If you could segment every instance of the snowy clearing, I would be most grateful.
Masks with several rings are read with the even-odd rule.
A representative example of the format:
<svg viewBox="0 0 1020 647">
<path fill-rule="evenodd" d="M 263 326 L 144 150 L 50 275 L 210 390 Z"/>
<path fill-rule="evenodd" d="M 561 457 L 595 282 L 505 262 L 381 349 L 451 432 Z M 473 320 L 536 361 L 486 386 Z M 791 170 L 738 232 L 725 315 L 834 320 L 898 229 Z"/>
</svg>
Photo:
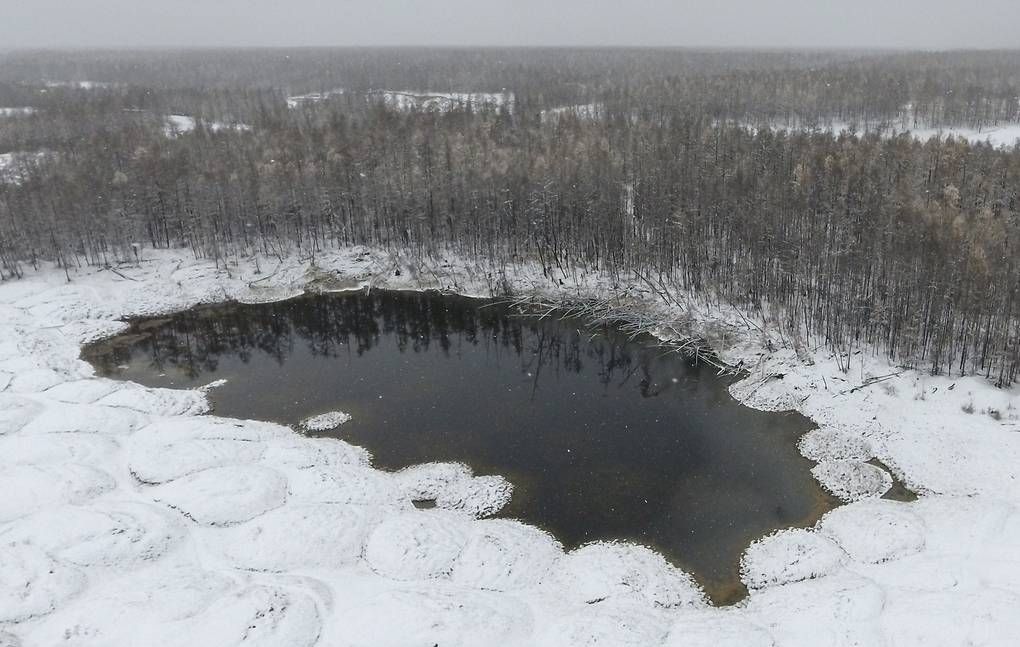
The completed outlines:
<svg viewBox="0 0 1020 647">
<path fill-rule="evenodd" d="M 476 110 L 485 108 L 498 109 L 505 106 L 512 111 L 515 99 L 512 92 L 440 92 L 378 89 L 365 92 L 364 99 L 370 102 L 379 102 L 391 109 L 401 111 L 408 111 L 412 110 L 446 112 L 456 109 L 470 108 Z M 345 89 L 336 89 L 328 91 L 316 92 L 286 97 L 287 107 L 293 109 L 306 104 L 320 102 L 346 93 Z"/>
<path fill-rule="evenodd" d="M 16 152 L 0 154 L 0 183 L 19 184 L 25 180 L 27 174 L 35 164 L 42 161 L 53 153 L 46 151 L 34 151 L 32 152 Z"/>
<path fill-rule="evenodd" d="M 943 139 L 950 137 L 962 139 L 971 144 L 987 143 L 997 148 L 1012 147 L 1020 138 L 1020 123 L 1012 123 L 989 126 L 984 128 L 952 127 L 935 128 L 922 125 L 913 125 L 905 121 L 886 124 L 853 123 L 840 120 L 833 120 L 811 124 L 795 122 L 770 124 L 766 127 L 777 131 L 822 132 L 837 135 L 844 132 L 876 133 L 886 138 L 892 138 L 905 134 L 923 142 L 936 137 Z M 753 132 L 761 125 L 743 125 Z"/>
<path fill-rule="evenodd" d="M 425 273 L 382 252 L 356 248 L 317 257 L 315 266 L 289 259 L 261 275 L 245 260 L 228 272 L 183 251 L 144 251 L 140 265 L 71 271 L 72 283 L 53 267 L 0 284 L 0 488 L 10 494 L 0 504 L 0 645 L 141 645 L 550 645 L 1011 645 L 1020 633 L 1020 433 L 1018 389 L 997 390 L 980 378 L 932 377 L 910 370 L 866 387 L 869 377 L 894 373 L 884 360 L 857 355 L 848 374 L 820 350 L 807 363 L 791 348 L 769 352 L 734 312 L 689 309 L 706 323 L 728 326 L 744 340 L 721 354 L 753 368 L 730 392 L 753 407 L 772 410 L 799 409 L 820 425 L 800 443 L 826 487 L 855 501 L 828 514 L 812 529 L 779 532 L 756 541 L 745 553 L 742 573 L 751 594 L 734 608 L 711 608 L 692 578 L 646 547 L 598 542 L 567 553 L 549 534 L 512 520 L 482 518 L 504 505 L 513 486 L 500 477 L 476 476 L 465 465 L 432 463 L 392 473 L 372 469 L 368 452 L 339 440 L 307 438 L 277 424 L 207 416 L 204 392 L 148 388 L 94 377 L 93 368 L 78 359 L 80 343 L 121 330 L 121 316 L 163 313 L 226 298 L 259 301 L 287 298 L 309 287 L 443 288 L 466 294 L 486 295 L 500 271 L 456 260 Z M 673 315 L 636 281 L 623 289 L 604 276 L 580 275 L 572 286 L 552 285 L 535 265 L 522 265 L 508 275 L 516 290 L 551 297 L 624 293 L 664 317 Z M 877 499 L 890 475 L 865 461 L 876 457 L 922 497 L 911 504 Z M 416 510 L 414 499 L 434 499 L 435 509 Z"/>
<path fill-rule="evenodd" d="M 592 121 L 601 118 L 604 113 L 604 106 L 599 103 L 590 103 L 586 104 L 578 104 L 562 106 L 542 110 L 539 114 L 540 120 L 544 123 L 557 123 L 563 116 L 571 116 L 583 121 Z"/>
<path fill-rule="evenodd" d="M 35 107 L 0 107 L 0 117 L 25 116 L 33 114 L 37 111 Z"/>
<path fill-rule="evenodd" d="M 470 108 L 476 110 L 484 108 L 499 109 L 505 106 L 512 111 L 514 104 L 514 94 L 505 92 L 494 93 L 476 92 L 448 92 L 373 90 L 368 93 L 369 100 L 380 100 L 390 108 L 403 111 L 415 110 L 445 112 L 461 108 Z"/>
</svg>

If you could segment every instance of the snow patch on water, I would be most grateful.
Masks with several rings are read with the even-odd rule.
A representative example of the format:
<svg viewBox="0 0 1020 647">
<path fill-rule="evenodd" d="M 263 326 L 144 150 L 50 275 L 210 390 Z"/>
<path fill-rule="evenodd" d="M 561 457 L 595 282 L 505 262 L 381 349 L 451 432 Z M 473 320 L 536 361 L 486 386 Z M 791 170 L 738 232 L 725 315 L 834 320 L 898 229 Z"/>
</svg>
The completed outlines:
<svg viewBox="0 0 1020 647">
<path fill-rule="evenodd" d="M 332 411 L 307 418 L 300 423 L 300 427 L 307 431 L 326 431 L 334 429 L 351 420 L 352 416 L 348 413 L 341 411 Z"/>
</svg>

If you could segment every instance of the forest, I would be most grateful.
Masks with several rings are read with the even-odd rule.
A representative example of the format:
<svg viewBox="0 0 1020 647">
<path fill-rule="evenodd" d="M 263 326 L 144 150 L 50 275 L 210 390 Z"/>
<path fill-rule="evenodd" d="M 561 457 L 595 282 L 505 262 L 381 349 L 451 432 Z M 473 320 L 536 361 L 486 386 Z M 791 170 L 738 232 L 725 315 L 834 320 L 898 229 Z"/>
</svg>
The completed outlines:
<svg viewBox="0 0 1020 647">
<path fill-rule="evenodd" d="M 567 280 L 574 271 L 598 271 L 623 279 L 640 275 L 671 293 L 741 308 L 782 331 L 796 346 L 826 346 L 846 359 L 861 349 L 942 375 L 979 374 L 1004 387 L 1020 379 L 1020 148 L 939 135 L 927 138 L 875 126 L 986 129 L 1020 124 L 1020 52 L 960 52 L 493 49 L 264 49 L 252 50 L 28 52 L 0 54 L 0 275 L 13 281 L 46 260 L 70 268 L 134 261 L 141 247 L 184 247 L 222 264 L 240 256 L 311 258 L 348 245 L 371 245 L 433 263 L 453 254 L 505 268 L 521 262 L 540 262 L 551 280 Z"/>
</svg>

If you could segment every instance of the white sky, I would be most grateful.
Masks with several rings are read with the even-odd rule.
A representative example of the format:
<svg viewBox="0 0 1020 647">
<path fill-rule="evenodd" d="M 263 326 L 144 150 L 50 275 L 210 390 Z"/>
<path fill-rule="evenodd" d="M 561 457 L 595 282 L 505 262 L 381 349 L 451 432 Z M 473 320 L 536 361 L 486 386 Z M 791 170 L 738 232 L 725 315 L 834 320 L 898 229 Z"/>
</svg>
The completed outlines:
<svg viewBox="0 0 1020 647">
<path fill-rule="evenodd" d="M 332 45 L 582 45 L 773 47 L 892 47 L 935 49 L 958 48 L 1020 48 L 1020 0 L 395 0 L 0 0 L 0 48 L 15 47 L 261 46 Z"/>
</svg>

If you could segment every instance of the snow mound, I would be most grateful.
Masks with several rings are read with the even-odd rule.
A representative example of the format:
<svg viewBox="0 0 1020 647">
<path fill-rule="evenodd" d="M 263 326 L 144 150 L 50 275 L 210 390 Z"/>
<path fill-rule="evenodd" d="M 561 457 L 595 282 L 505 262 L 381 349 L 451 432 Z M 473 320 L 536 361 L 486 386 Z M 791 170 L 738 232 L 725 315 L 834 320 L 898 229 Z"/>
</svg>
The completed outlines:
<svg viewBox="0 0 1020 647">
<path fill-rule="evenodd" d="M 325 465 L 293 470 L 288 472 L 288 495 L 292 501 L 303 503 L 325 503 L 370 504 L 411 508 L 410 504 L 389 474 L 361 466 L 335 466 Z"/>
<path fill-rule="evenodd" d="M 811 460 L 817 462 L 837 460 L 854 460 L 864 462 L 874 457 L 874 453 L 867 440 L 860 436 L 840 427 L 825 426 L 807 432 L 801 439 L 798 446 L 802 455 Z"/>
<path fill-rule="evenodd" d="M 8 391 L 14 393 L 35 393 L 44 391 L 66 380 L 66 378 L 55 370 L 48 368 L 36 368 L 26 371 L 20 372 L 13 377 L 7 388 Z"/>
<path fill-rule="evenodd" d="M 196 390 L 181 390 L 139 387 L 133 384 L 129 386 L 115 391 L 97 401 L 98 404 L 115 407 L 121 407 L 157 416 L 195 415 L 207 412 L 210 408 L 205 394 Z"/>
<path fill-rule="evenodd" d="M 285 477 L 277 471 L 266 467 L 253 465 L 210 468 L 154 487 L 148 491 L 154 500 L 162 502 L 180 511 L 198 523 L 209 525 L 228 525 L 249 520 L 267 511 L 282 506 L 286 499 L 287 483 Z"/>
<path fill-rule="evenodd" d="M 77 504 L 82 503 L 114 488 L 116 483 L 109 474 L 89 466 L 73 463 L 54 465 L 4 465 L 0 471 L 0 492 L 8 494 L 0 497 L 0 522 L 9 521 L 49 507 L 70 503 Z"/>
<path fill-rule="evenodd" d="M 644 546 L 620 542 L 599 542 L 580 547 L 556 562 L 543 584 L 563 596 L 589 604 L 605 600 L 629 602 L 664 608 L 705 606 L 704 593 L 688 574 L 670 564 L 659 554 Z"/>
<path fill-rule="evenodd" d="M 557 647 L 564 645 L 583 647 L 595 647 L 601 645 L 644 647 L 651 645 L 660 645 L 667 634 L 669 624 L 663 614 L 653 612 L 639 604 L 608 605 L 604 603 L 593 603 L 577 611 L 560 616 L 545 626 L 541 627 L 535 639 L 535 644 L 544 647 Z"/>
<path fill-rule="evenodd" d="M 398 580 L 421 580 L 448 576 L 452 570 L 454 562 L 466 544 L 469 518 L 455 513 L 439 510 L 413 511 L 388 517 L 371 532 L 365 544 L 364 556 L 369 566 L 377 573 Z"/>
<path fill-rule="evenodd" d="M 538 584 L 557 560 L 563 556 L 562 546 L 549 533 L 513 520 L 491 519 L 480 521 L 471 525 L 467 543 L 454 563 L 450 579 L 455 583 L 473 587 L 498 591 L 518 590 Z"/>
<path fill-rule="evenodd" d="M 111 380 L 95 378 L 76 380 L 62 383 L 46 391 L 46 396 L 51 399 L 71 404 L 90 404 L 122 388 L 125 384 Z"/>
<path fill-rule="evenodd" d="M 351 608 L 340 608 L 337 613 L 344 621 L 336 623 L 339 639 L 335 643 L 351 647 L 404 647 L 412 645 L 452 647 L 471 647 L 485 645 L 529 644 L 533 623 L 531 612 L 525 604 L 514 598 L 490 592 L 440 588 L 434 584 L 429 586 L 414 586 L 382 592 Z"/>
<path fill-rule="evenodd" d="M 3 542 L 0 546 L 0 622 L 16 622 L 50 613 L 61 602 L 79 592 L 85 586 L 85 578 L 78 570 L 55 561 L 38 548 L 28 544 Z"/>
<path fill-rule="evenodd" d="M 71 462 L 92 465 L 100 464 L 109 458 L 120 447 L 114 438 L 92 434 L 63 433 L 35 437 L 22 435 L 0 436 L 0 463 L 28 465 L 35 465 Z"/>
<path fill-rule="evenodd" d="M 22 647 L 23 643 L 16 635 L 5 631 L 0 631 L 0 647 Z"/>
<path fill-rule="evenodd" d="M 834 542 L 816 532 L 802 529 L 792 529 L 777 532 L 754 542 L 747 548 L 741 560 L 741 578 L 749 590 L 756 590 L 827 575 L 839 569 L 845 561 L 847 555 Z"/>
<path fill-rule="evenodd" d="M 460 463 L 427 463 L 406 468 L 395 475 L 398 483 L 410 500 L 434 500 L 438 508 L 463 511 L 477 517 L 484 517 L 495 513 L 508 503 L 512 495 L 512 485 L 501 476 L 485 476 L 475 477 L 469 467 Z"/>
<path fill-rule="evenodd" d="M 867 498 L 877 498 L 885 494 L 893 485 L 892 477 L 884 470 L 871 464 L 850 460 L 822 461 L 812 469 L 811 473 L 825 489 L 844 501 L 851 502 Z"/>
<path fill-rule="evenodd" d="M 189 636 L 188 641 L 180 644 L 191 645 L 195 636 L 200 636 L 204 644 L 228 647 L 238 646 L 251 647 L 310 647 L 317 643 L 321 630 L 321 623 L 315 601 L 305 593 L 287 588 L 262 585 L 252 585 L 225 597 L 217 599 L 204 614 L 177 629 L 181 636 Z"/>
<path fill-rule="evenodd" d="M 43 620 L 35 635 L 40 645 L 62 644 L 77 647 L 106 647 L 144 645 L 148 647 L 195 644 L 197 634 L 188 634 L 189 621 L 207 610 L 214 601 L 230 593 L 235 586 L 234 579 L 220 573 L 187 566 L 163 566 L 158 561 L 155 567 L 131 573 L 127 578 L 108 579 L 88 588 L 80 597 Z"/>
<path fill-rule="evenodd" d="M 890 645 L 923 645 L 927 647 L 955 647 L 961 645 L 1015 645 L 1020 632 L 1020 596 L 1008 591 L 985 589 L 965 589 L 956 591 L 922 592 L 913 591 L 910 595 L 898 596 L 888 603 L 882 618 L 882 628 Z"/>
<path fill-rule="evenodd" d="M 255 462 L 259 460 L 264 452 L 264 444 L 257 442 L 250 442 L 226 439 L 207 439 L 199 438 L 176 442 L 152 442 L 153 434 L 146 434 L 136 438 L 130 447 L 129 458 L 129 469 L 138 480 L 147 484 L 158 484 L 173 480 L 192 473 L 215 467 Z"/>
<path fill-rule="evenodd" d="M 70 606 L 46 618 L 36 633 L 42 638 L 38 644 L 60 644 L 72 647 L 190 647 L 197 644 L 224 647 L 245 645 L 301 647 L 315 644 L 321 632 L 321 623 L 315 602 L 309 595 L 295 588 L 267 583 L 246 583 L 216 572 L 187 567 L 150 569 L 126 580 L 112 580 L 97 588 L 88 590 Z"/>
<path fill-rule="evenodd" d="M 33 434 L 82 433 L 98 434 L 129 435 L 145 423 L 144 417 L 136 412 L 126 409 L 85 404 L 51 404 L 47 409 L 22 428 L 22 434 Z"/>
<path fill-rule="evenodd" d="M 248 441 L 252 442 L 282 438 L 293 439 L 293 431 L 287 427 L 271 423 L 247 420 L 241 421 L 209 416 L 192 416 L 159 420 L 139 430 L 136 435 L 136 442 L 170 443 L 186 441 L 190 439 Z"/>
<path fill-rule="evenodd" d="M 158 558 L 184 538 L 185 531 L 179 518 L 154 505 L 135 502 L 105 503 L 90 509 L 74 506 L 61 507 L 39 512 L 10 525 L 0 533 L 0 542 L 13 541 L 34 542 L 48 553 L 66 562 L 80 566 L 137 566 Z"/>
<path fill-rule="evenodd" d="M 828 513 L 818 525 L 819 531 L 839 544 L 852 559 L 862 562 L 877 563 L 919 552 L 925 545 L 925 529 L 923 521 L 915 514 L 909 511 L 909 506 L 902 503 L 877 499 L 871 499 L 838 508 Z"/>
<path fill-rule="evenodd" d="M 43 406 L 31 399 L 0 393 L 0 435 L 10 434 L 18 431 L 43 410 Z"/>
<path fill-rule="evenodd" d="M 309 417 L 305 419 L 300 423 L 300 427 L 306 431 L 326 431 L 334 429 L 351 420 L 352 416 L 350 414 L 340 411 L 333 411 Z"/>
<path fill-rule="evenodd" d="M 876 622 L 883 612 L 886 596 L 882 589 L 873 581 L 845 571 L 830 576 L 752 592 L 744 608 L 747 617 L 768 628 L 776 645 L 834 646 L 908 644 L 926 644 L 922 643 L 889 643 Z"/>
<path fill-rule="evenodd" d="M 690 615 L 686 615 L 673 624 L 662 647 L 772 647 L 776 644 L 766 629 L 728 613 L 713 611 Z"/>
<path fill-rule="evenodd" d="M 250 570 L 280 572 L 305 569 L 339 568 L 361 557 L 363 543 L 373 520 L 373 514 L 363 506 L 331 504 L 291 505 L 273 510 L 245 523 L 217 531 L 214 541 L 220 544 L 228 562 L 236 567 Z M 294 537 L 301 537 L 299 542 L 292 541 Z"/>
<path fill-rule="evenodd" d="M 350 466 L 369 466 L 370 454 L 364 449 L 336 439 L 326 437 L 311 439 L 289 436 L 267 446 L 264 456 L 265 461 L 274 465 L 303 470 L 318 467 L 339 469 Z"/>
</svg>

